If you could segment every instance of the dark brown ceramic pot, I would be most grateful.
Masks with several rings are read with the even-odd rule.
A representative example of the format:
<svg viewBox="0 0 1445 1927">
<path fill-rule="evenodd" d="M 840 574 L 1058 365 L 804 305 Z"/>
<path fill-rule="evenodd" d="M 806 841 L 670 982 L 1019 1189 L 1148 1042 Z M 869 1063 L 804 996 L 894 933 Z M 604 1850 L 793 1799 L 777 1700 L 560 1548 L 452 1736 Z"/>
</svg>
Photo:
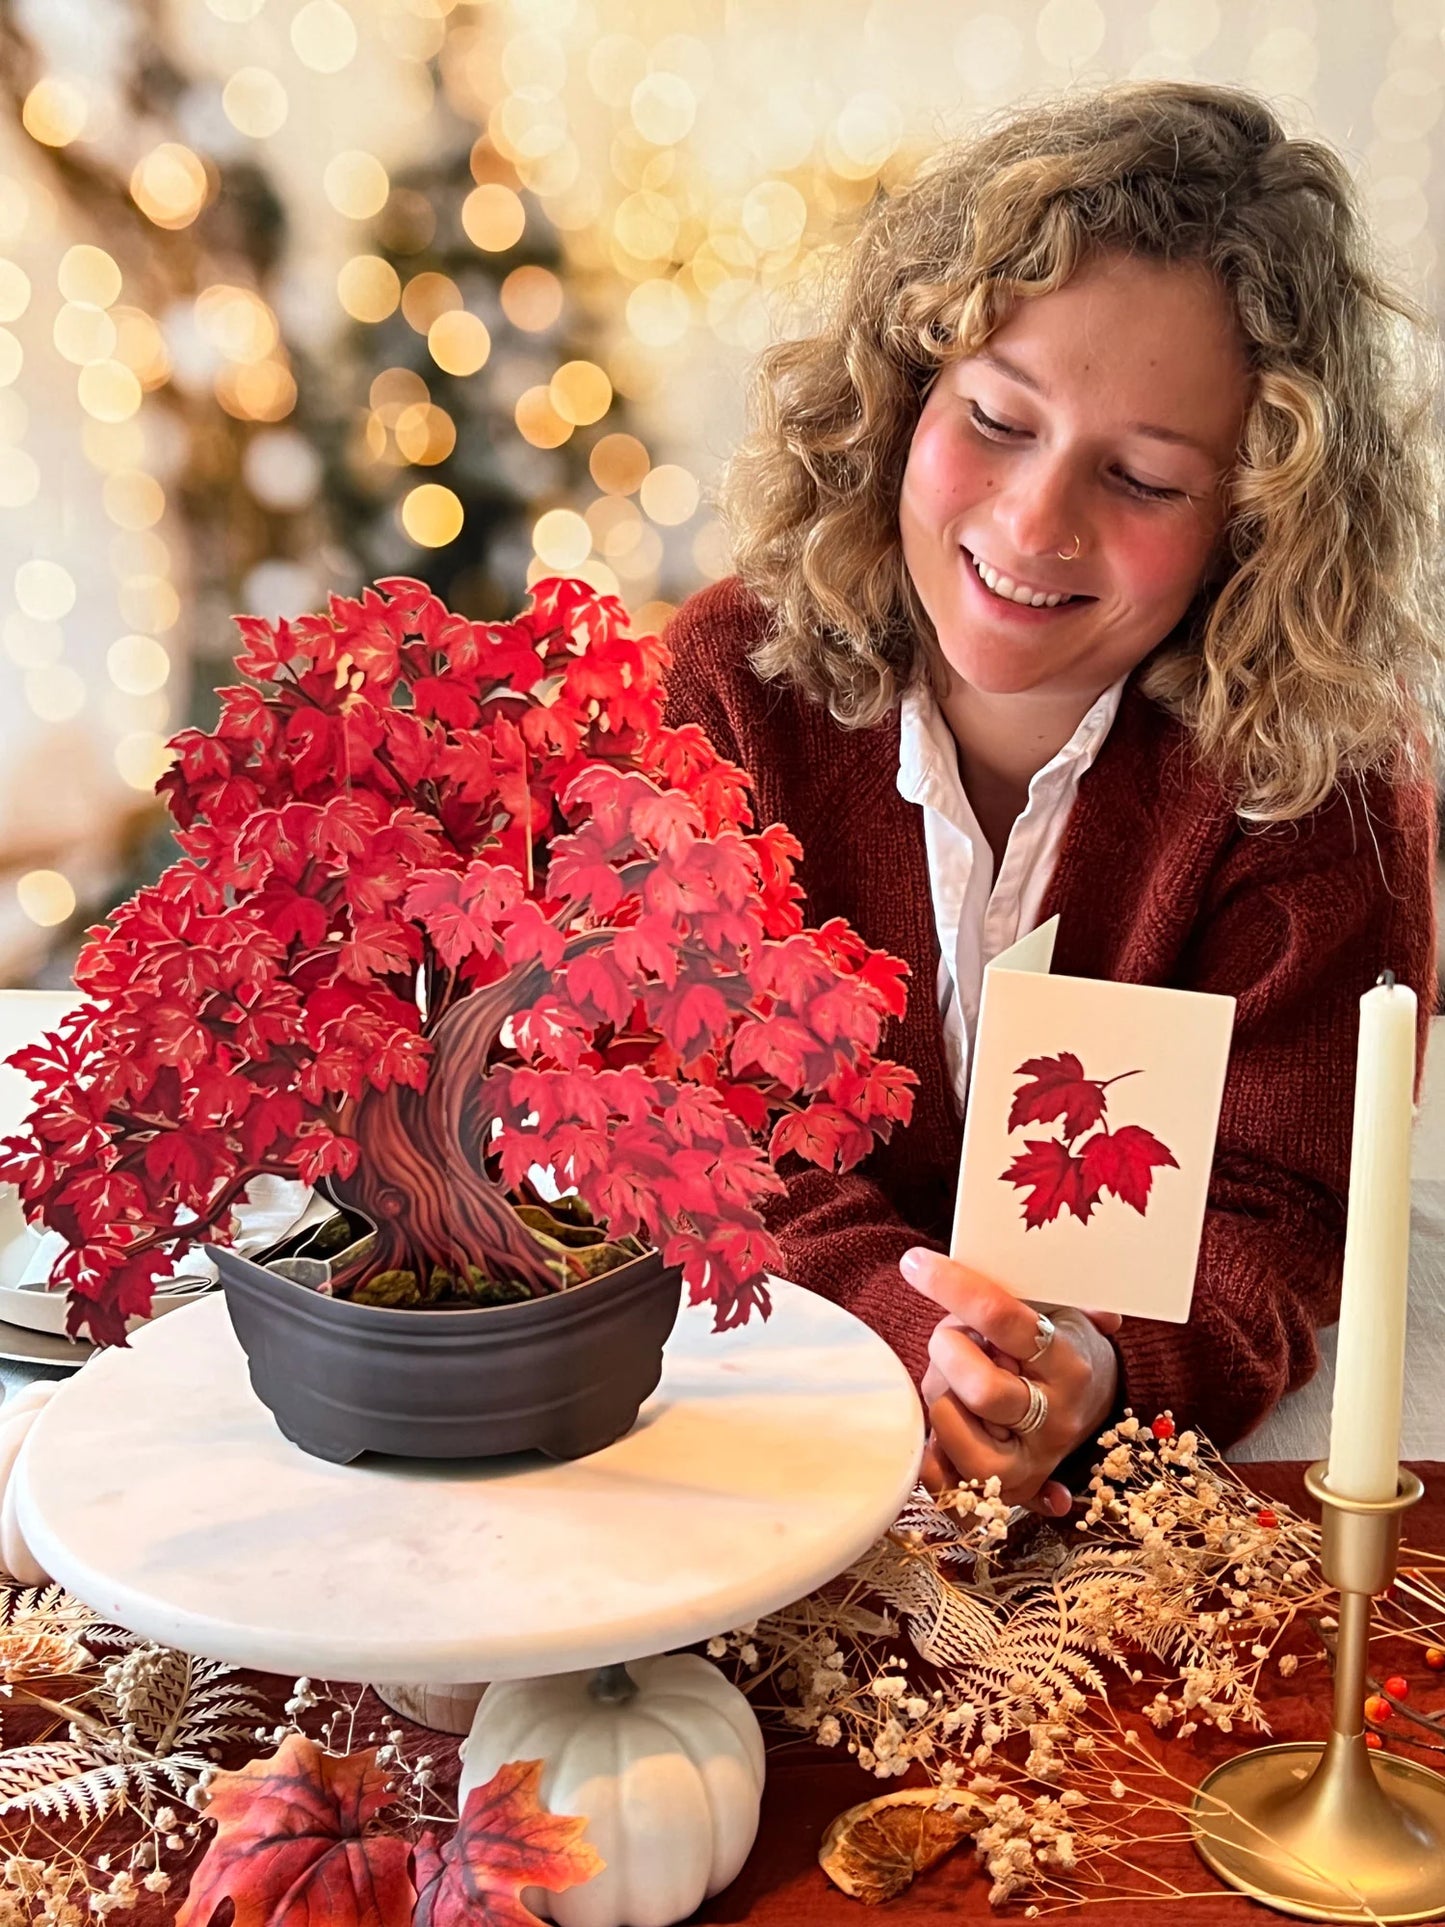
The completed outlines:
<svg viewBox="0 0 1445 1927">
<path fill-rule="evenodd" d="M 565 1291 L 533 1300 L 485 1308 L 403 1309 L 358 1304 L 317 1293 L 221 1247 L 207 1247 L 220 1272 L 231 1322 L 249 1362 L 251 1385 L 286 1437 L 314 1456 L 345 1464 L 367 1451 L 418 1458 L 484 1457 L 535 1449 L 555 1458 L 576 1458 L 600 1449 L 625 1433 L 660 1379 L 662 1350 L 678 1314 L 681 1274 L 654 1253 Z"/>
</svg>

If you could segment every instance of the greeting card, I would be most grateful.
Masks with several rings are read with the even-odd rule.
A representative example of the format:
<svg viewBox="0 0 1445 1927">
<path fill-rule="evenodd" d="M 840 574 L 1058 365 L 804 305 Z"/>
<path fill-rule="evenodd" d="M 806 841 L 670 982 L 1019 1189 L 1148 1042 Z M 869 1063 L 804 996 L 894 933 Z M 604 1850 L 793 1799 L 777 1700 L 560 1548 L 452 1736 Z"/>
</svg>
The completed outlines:
<svg viewBox="0 0 1445 1927">
<path fill-rule="evenodd" d="M 1183 1322 L 1189 1314 L 1235 1009 L 1229 996 L 1050 974 L 1057 916 L 999 956 L 986 968 L 976 1031 L 951 1255 L 1030 1301 Z"/>
</svg>

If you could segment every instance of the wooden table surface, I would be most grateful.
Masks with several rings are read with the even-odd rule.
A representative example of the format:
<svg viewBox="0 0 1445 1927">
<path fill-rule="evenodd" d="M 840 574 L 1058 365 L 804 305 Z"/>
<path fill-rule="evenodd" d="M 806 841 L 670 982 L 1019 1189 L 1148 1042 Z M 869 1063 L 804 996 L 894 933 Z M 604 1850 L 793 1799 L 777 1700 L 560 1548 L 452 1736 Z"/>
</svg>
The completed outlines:
<svg viewBox="0 0 1445 1927">
<path fill-rule="evenodd" d="M 989 1880 L 965 1846 L 915 1883 L 906 1894 L 871 1910 L 833 1888 L 815 1862 L 819 1840 L 828 1823 L 847 1806 L 897 1787 L 898 1781 L 881 1782 L 814 1746 L 785 1744 L 771 1750 L 760 1840 L 739 1879 L 694 1916 L 699 1923 L 748 1923 L 748 1927 L 856 1927 L 869 1920 L 895 1920 L 903 1927 L 930 1927 L 948 1921 L 1019 1920 L 1023 1902 L 996 1912 L 987 1903 Z M 1324 1739 L 1329 1731 L 1330 1683 L 1322 1667 L 1302 1667 L 1292 1681 L 1268 1674 L 1269 1736 L 1238 1729 L 1228 1736 L 1203 1727 L 1187 1741 L 1163 1739 L 1140 1719 L 1148 1748 L 1184 1780 L 1196 1786 L 1216 1764 L 1271 1740 Z M 1269 1918 L 1253 1903 L 1223 1887 L 1182 1838 L 1134 1852 L 1140 1866 L 1177 1885 L 1190 1898 L 1163 1904 L 1177 1909 L 1173 1927 L 1206 1927 Z M 1427 1491 L 1419 1507 L 1406 1518 L 1406 1542 L 1432 1549 L 1445 1547 L 1445 1463 L 1416 1462 Z M 1122 1927 L 1161 1919 L 1159 1898 L 1094 1901 L 1057 1911 L 1047 1902 L 1049 1919 L 1085 1919 L 1094 1927 Z M 1263 1494 L 1310 1516 L 1314 1508 L 1303 1489 L 1301 1464 L 1249 1465 L 1243 1475 Z M 1421 1707 L 1445 1710 L 1445 1675 L 1429 1675 L 1406 1648 L 1396 1663 L 1416 1681 Z M 1119 1711 L 1136 1708 L 1156 1691 L 1146 1675 L 1146 1685 L 1109 1693 Z M 1443 1756 L 1413 1749 L 1391 1740 L 1392 1747 L 1436 1768 L 1445 1767 Z"/>
<path fill-rule="evenodd" d="M 871 1921 L 892 1921 L 903 1927 L 943 1927 L 944 1922 L 1022 1919 L 1022 1902 L 996 1914 L 988 1905 L 988 1879 L 966 1846 L 876 1912 L 834 1890 L 816 1863 L 819 1841 L 829 1822 L 845 1808 L 900 1784 L 876 1781 L 837 1755 L 769 1731 L 769 1774 L 758 1843 L 738 1880 L 693 1916 L 697 1922 L 769 1927 L 860 1927 Z M 1272 1735 L 1240 1731 L 1228 1736 L 1204 1728 L 1187 1741 L 1164 1740 L 1139 1719 L 1149 1749 L 1190 1785 L 1197 1785 L 1214 1765 L 1268 1739 L 1322 1739 L 1328 1731 L 1330 1686 L 1322 1664 L 1303 1665 L 1292 1680 L 1268 1674 L 1264 1691 Z M 1136 1861 L 1189 1897 L 1164 1901 L 1176 1911 L 1171 1927 L 1207 1927 L 1247 1921 L 1253 1903 L 1222 1888 L 1182 1837 L 1134 1852 Z M 1407 1543 L 1433 1549 L 1445 1547 L 1445 1463 L 1416 1463 L 1427 1488 L 1425 1498 L 1406 1524 Z M 1120 1896 L 1058 1911 L 1048 1902 L 1049 1917 L 1086 1920 L 1098 1927 L 1160 1920 L 1159 1901 Z M 1372 1667 L 1380 1673 L 1397 1668 L 1410 1674 L 1421 1708 L 1445 1710 L 1445 1676 L 1426 1673 L 1415 1650 L 1385 1646 L 1372 1653 Z M 1298 1463 L 1250 1466 L 1246 1476 L 1261 1494 L 1309 1512 Z M 450 1797 L 456 1772 L 450 1739 L 398 1721 L 407 1735 L 406 1752 L 428 1751 L 438 1759 L 438 1793 Z M 179 1878 L 171 1894 L 142 1897 L 142 1906 L 124 1918 L 136 1927 L 157 1927 L 174 1920 L 184 1884 Z M 279 1723 L 292 1679 L 251 1673 L 243 1676 Z M 14 1747 L 34 1737 L 26 1723 L 36 1718 L 13 1701 L 5 1705 L 4 1744 Z M 368 1692 L 361 1705 L 355 1744 L 365 1745 L 367 1732 L 395 1721 Z M 1156 1690 L 1150 1682 L 1110 1690 L 1111 1703 L 1126 1717 Z M 229 1749 L 223 1764 L 233 1768 L 268 1748 L 242 1742 Z M 1442 1765 L 1441 1758 L 1403 1746 L 1392 1736 L 1390 1745 L 1428 1764 Z M 91 1856 L 104 1852 L 112 1836 L 100 1835 L 89 1842 Z M 1308 1651 L 1308 1634 L 1301 1632 L 1301 1650 Z"/>
</svg>

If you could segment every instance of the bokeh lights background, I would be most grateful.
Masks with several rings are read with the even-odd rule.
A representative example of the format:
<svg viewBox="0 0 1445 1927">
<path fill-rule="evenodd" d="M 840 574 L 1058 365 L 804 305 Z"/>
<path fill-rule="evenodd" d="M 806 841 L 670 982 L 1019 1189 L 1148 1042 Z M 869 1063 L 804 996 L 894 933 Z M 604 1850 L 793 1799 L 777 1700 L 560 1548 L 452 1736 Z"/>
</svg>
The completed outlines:
<svg viewBox="0 0 1445 1927">
<path fill-rule="evenodd" d="M 79 932 L 167 860 L 163 820 L 150 792 L 176 727 L 211 718 L 214 687 L 229 679 L 232 611 L 291 615 L 388 571 L 421 574 L 470 615 L 510 614 L 539 573 L 575 573 L 612 592 L 649 628 L 730 561 L 709 488 L 743 426 L 745 368 L 769 338 L 807 326 L 851 219 L 940 140 L 1015 100 L 1105 79 L 1155 75 L 1245 82 L 1268 94 L 1293 132 L 1318 131 L 1340 148 L 1360 181 L 1386 263 L 1438 310 L 1445 0 L 947 0 L 98 0 L 0 0 L 0 982 L 64 983 Z"/>
</svg>

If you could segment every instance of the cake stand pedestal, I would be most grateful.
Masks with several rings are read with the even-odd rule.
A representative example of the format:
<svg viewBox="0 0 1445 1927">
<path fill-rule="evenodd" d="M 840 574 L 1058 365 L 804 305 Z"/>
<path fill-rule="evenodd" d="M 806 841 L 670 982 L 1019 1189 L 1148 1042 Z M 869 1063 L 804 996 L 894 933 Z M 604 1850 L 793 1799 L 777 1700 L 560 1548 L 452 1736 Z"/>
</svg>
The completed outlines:
<svg viewBox="0 0 1445 1927">
<path fill-rule="evenodd" d="M 661 1383 L 624 1439 L 585 1459 L 559 1463 L 531 1455 L 480 1461 L 418 1461 L 368 1456 L 343 1467 L 309 1457 L 285 1439 L 253 1391 L 221 1298 L 180 1310 L 133 1335 L 128 1350 L 99 1353 L 40 1413 L 18 1465 L 20 1526 L 40 1565 L 103 1618 L 162 1644 L 236 1665 L 335 1680 L 415 1683 L 407 1688 L 538 1678 L 626 1664 L 742 1626 L 822 1585 L 864 1552 L 892 1523 L 914 1485 L 923 1443 L 918 1396 L 895 1354 L 856 1319 L 812 1293 L 778 1281 L 772 1319 L 718 1335 L 705 1308 L 684 1309 L 666 1349 Z"/>
</svg>

